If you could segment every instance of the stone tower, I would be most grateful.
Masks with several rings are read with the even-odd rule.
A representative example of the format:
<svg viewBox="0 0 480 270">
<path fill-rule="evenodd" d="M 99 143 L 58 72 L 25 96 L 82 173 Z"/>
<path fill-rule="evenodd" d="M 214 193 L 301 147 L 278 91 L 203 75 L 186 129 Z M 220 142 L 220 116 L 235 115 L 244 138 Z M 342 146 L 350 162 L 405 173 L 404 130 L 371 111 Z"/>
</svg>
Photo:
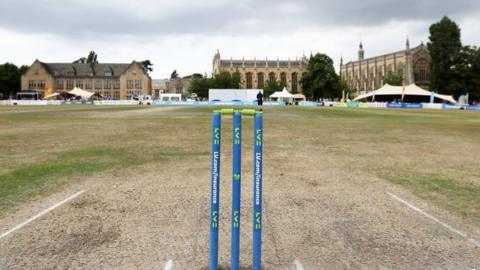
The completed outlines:
<svg viewBox="0 0 480 270">
<path fill-rule="evenodd" d="M 414 82 L 413 75 L 413 62 L 409 39 L 407 38 L 406 42 L 405 59 L 405 68 L 403 76 L 404 78 L 404 83 L 405 85 L 409 85 L 413 83 Z"/>
<path fill-rule="evenodd" d="M 221 60 L 221 58 L 219 50 L 217 50 L 217 52 L 215 54 L 212 63 L 213 61 L 213 74 L 217 74 L 220 68 Z"/>
<path fill-rule="evenodd" d="M 363 48 L 363 46 L 362 42 L 360 42 L 358 54 L 359 61 L 364 60 L 365 52 Z"/>
</svg>

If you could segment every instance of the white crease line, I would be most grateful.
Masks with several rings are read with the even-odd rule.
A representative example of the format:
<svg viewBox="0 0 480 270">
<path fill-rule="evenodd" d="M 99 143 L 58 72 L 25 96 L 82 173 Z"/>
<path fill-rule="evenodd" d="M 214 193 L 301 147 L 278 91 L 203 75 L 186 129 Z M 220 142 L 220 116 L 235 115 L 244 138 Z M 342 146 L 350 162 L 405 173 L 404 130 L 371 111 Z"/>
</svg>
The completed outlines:
<svg viewBox="0 0 480 270">
<path fill-rule="evenodd" d="M 173 260 L 169 260 L 166 264 L 165 263 L 164 270 L 171 270 L 173 267 Z"/>
<path fill-rule="evenodd" d="M 303 266 L 300 261 L 299 259 L 295 259 L 293 262 L 294 266 L 295 264 L 296 270 L 304 270 Z"/>
<path fill-rule="evenodd" d="M 439 224 L 451 232 L 456 234 L 464 238 L 475 245 L 475 246 L 480 247 L 480 241 L 471 238 L 465 233 L 452 227 L 449 225 L 439 220 L 433 216 L 425 212 L 421 209 L 413 205 L 402 199 L 394 194 L 388 192 L 386 193 L 394 199 L 402 203 L 412 209 L 420 213 L 431 220 Z"/>
<path fill-rule="evenodd" d="M 39 213 L 22 223 L 7 231 L 0 235 L 0 239 L 1 239 L 18 230 L 32 222 L 37 219 L 48 213 L 62 205 L 72 200 L 80 195 L 86 191 L 84 190 L 79 192 L 78 192 L 69 197 L 54 205 L 46 209 Z"/>
</svg>

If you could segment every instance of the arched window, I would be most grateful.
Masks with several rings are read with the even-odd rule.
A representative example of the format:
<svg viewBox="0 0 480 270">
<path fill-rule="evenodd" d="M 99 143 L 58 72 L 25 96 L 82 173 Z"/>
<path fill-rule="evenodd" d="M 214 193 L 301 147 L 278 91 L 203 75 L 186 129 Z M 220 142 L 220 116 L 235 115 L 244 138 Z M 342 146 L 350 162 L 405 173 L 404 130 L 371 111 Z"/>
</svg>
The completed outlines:
<svg viewBox="0 0 480 270">
<path fill-rule="evenodd" d="M 257 88 L 259 89 L 263 89 L 264 87 L 264 74 L 261 72 L 257 74 L 257 86 L 258 84 Z"/>
<path fill-rule="evenodd" d="M 425 59 L 421 59 L 415 63 L 414 68 L 414 72 L 415 82 L 424 82 L 428 81 L 428 71 L 427 62 Z"/>
<path fill-rule="evenodd" d="M 247 74 L 246 72 L 246 88 L 248 89 L 252 89 L 253 87 L 253 82 L 252 73 L 248 72 Z"/>
<path fill-rule="evenodd" d="M 274 83 L 276 81 L 276 77 L 274 72 L 270 72 L 269 75 L 269 81 L 270 83 Z"/>
<path fill-rule="evenodd" d="M 398 70 L 397 74 L 403 76 L 404 74 L 404 64 L 402 63 L 401 62 L 398 66 L 397 70 Z"/>
<path fill-rule="evenodd" d="M 284 87 L 285 86 L 287 85 L 287 74 L 284 72 L 283 71 L 280 75 L 281 83 Z"/>
<path fill-rule="evenodd" d="M 297 93 L 298 91 L 298 78 L 297 73 L 293 72 L 295 73 L 292 73 L 291 77 L 292 87 L 292 93 Z"/>
</svg>

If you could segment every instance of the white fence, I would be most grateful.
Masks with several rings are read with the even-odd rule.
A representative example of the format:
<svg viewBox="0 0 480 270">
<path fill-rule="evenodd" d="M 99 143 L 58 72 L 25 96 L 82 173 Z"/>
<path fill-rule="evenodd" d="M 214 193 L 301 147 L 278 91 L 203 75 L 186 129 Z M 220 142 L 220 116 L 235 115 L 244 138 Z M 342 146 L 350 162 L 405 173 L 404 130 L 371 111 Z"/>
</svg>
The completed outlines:
<svg viewBox="0 0 480 270">
<path fill-rule="evenodd" d="M 94 101 L 94 105 L 139 105 L 139 101 L 135 100 L 97 100 L 99 101 Z"/>
<path fill-rule="evenodd" d="M 437 103 L 423 103 L 422 102 L 423 108 L 428 109 L 443 109 L 443 104 Z"/>
<path fill-rule="evenodd" d="M 110 105 L 115 106 L 138 105 L 140 101 L 132 100 L 109 100 L 87 101 L 73 101 L 51 100 L 0 100 L 0 106 L 13 106 L 17 105 L 22 106 L 35 106 L 58 105 L 84 104 L 91 105 Z M 151 105 L 164 106 L 226 106 L 230 105 L 235 106 L 256 106 L 255 102 L 219 102 L 195 101 L 163 102 L 159 100 L 154 100 Z M 321 106 L 328 107 L 361 108 L 387 108 L 388 103 L 378 102 L 359 103 L 355 102 L 346 103 L 336 102 L 326 102 L 322 103 L 312 102 L 300 102 L 298 105 L 306 107 L 314 107 Z M 422 103 L 421 105 L 423 109 L 433 109 L 437 110 L 442 109 L 460 109 L 467 106 L 455 105 L 448 105 L 437 103 Z M 271 102 L 267 101 L 262 105 L 267 106 L 284 106 L 284 102 Z M 480 110 L 480 107 L 470 106 L 472 110 Z"/>
<path fill-rule="evenodd" d="M 62 105 L 63 101 L 53 100 L 7 100 L 0 100 L 0 105 L 16 105 L 31 106 L 35 106 L 54 105 Z"/>
</svg>

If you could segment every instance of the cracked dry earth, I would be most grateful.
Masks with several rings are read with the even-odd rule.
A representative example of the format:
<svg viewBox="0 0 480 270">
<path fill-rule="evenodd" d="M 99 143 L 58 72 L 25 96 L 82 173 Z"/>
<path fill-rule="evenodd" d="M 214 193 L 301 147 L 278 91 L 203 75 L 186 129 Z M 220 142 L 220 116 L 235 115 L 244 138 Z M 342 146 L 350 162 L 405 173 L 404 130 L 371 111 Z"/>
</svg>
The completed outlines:
<svg viewBox="0 0 480 270">
<path fill-rule="evenodd" d="M 342 168 L 340 158 L 314 146 L 286 142 L 273 145 L 268 143 L 268 137 L 282 136 L 283 129 L 275 133 L 267 123 L 264 169 L 264 212 L 263 269 L 295 269 L 294 260 L 300 260 L 304 269 L 480 269 L 480 248 L 390 198 L 385 192 L 395 193 L 452 225 L 480 238 L 480 230 L 459 218 L 416 197 L 401 188 L 365 172 L 353 172 Z M 187 157 L 94 175 L 45 198 L 39 198 L 23 205 L 0 221 L 0 230 L 10 228 L 37 212 L 80 190 L 88 190 L 79 197 L 12 234 L 0 240 L 0 269 L 162 269 L 167 261 L 173 260 L 173 269 L 207 269 L 208 257 L 210 156 Z M 252 220 L 252 154 L 251 139 L 245 126 L 242 195 L 241 254 L 242 268 L 249 269 L 251 260 Z M 220 263 L 227 270 L 229 261 L 231 165 L 229 140 L 230 132 L 226 127 L 223 144 L 221 188 Z M 207 133 L 205 139 L 207 150 L 209 137 Z"/>
</svg>

